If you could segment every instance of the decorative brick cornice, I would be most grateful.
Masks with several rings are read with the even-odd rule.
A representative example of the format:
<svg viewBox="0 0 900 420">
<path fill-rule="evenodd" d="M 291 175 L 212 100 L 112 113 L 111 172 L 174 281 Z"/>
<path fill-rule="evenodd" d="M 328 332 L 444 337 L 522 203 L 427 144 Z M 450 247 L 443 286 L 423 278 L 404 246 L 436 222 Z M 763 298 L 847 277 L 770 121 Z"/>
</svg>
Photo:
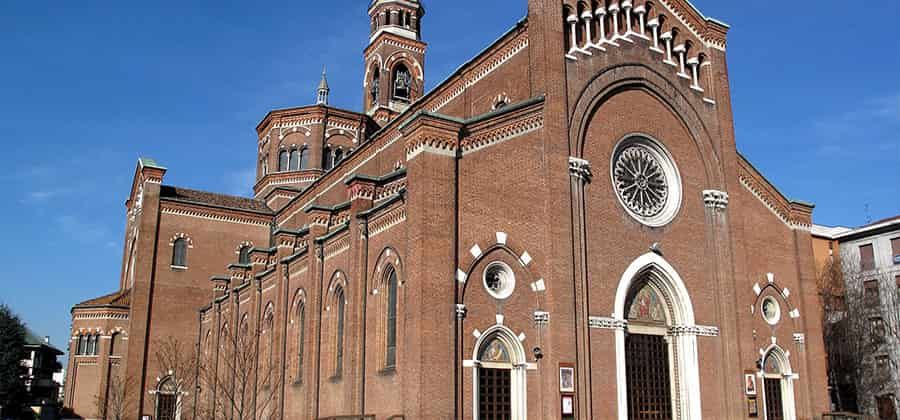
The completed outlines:
<svg viewBox="0 0 900 420">
<path fill-rule="evenodd" d="M 407 210 L 405 206 L 402 206 L 383 214 L 369 222 L 369 237 L 373 238 L 393 227 L 403 223 L 407 218 Z"/>
<path fill-rule="evenodd" d="M 543 111 L 537 113 L 518 118 L 500 126 L 481 132 L 477 132 L 461 141 L 461 146 L 463 154 L 471 153 L 516 137 L 524 135 L 542 128 L 544 124 L 544 120 Z"/>
<path fill-rule="evenodd" d="M 812 206 L 787 199 L 752 166 L 744 157 L 739 155 L 739 180 L 742 186 L 756 198 L 789 228 L 810 231 L 812 227 L 811 218 Z"/>
<path fill-rule="evenodd" d="M 324 258 L 327 260 L 337 256 L 348 250 L 350 247 L 350 236 L 345 234 L 339 238 L 328 243 L 324 247 Z"/>
<path fill-rule="evenodd" d="M 514 38 L 507 42 L 505 46 L 496 51 L 471 70 L 464 73 L 461 77 L 446 88 L 445 92 L 439 95 L 434 103 L 430 104 L 429 108 L 433 113 L 439 110 L 462 94 L 468 88 L 474 85 L 500 67 L 519 53 L 527 49 L 529 42 L 527 31 L 523 31 Z"/>
<path fill-rule="evenodd" d="M 163 202 L 161 206 L 161 213 L 165 214 L 189 217 L 198 218 L 208 220 L 247 225 L 258 226 L 269 226 L 271 223 L 271 218 L 265 217 L 252 217 L 243 215 L 239 213 L 228 213 L 221 211 L 210 210 L 178 203 L 167 202 Z"/>
</svg>

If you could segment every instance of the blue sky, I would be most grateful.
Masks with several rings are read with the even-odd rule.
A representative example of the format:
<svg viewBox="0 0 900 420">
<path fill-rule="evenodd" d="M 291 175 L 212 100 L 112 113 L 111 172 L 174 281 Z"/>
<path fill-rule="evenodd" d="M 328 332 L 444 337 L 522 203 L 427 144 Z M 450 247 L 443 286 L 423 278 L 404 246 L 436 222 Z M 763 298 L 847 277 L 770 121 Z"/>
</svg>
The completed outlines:
<svg viewBox="0 0 900 420">
<path fill-rule="evenodd" d="M 166 183 L 232 194 L 249 194 L 253 180 L 257 124 L 269 109 L 311 103 L 323 64 L 328 66 L 333 105 L 353 109 L 361 108 L 362 53 L 369 26 L 363 0 L 333 0 L 254 3 L 195 1 L 116 2 L 112 1 L 62 2 L 39 8 L 31 2 L 4 2 L 0 7 L 0 133 L 2 144 L 0 184 L 6 198 L 0 201 L 0 230 L 7 241 L 0 254 L 9 264 L 0 288 L 0 301 L 10 304 L 40 335 L 50 335 L 57 346 L 66 344 L 72 304 L 116 289 L 122 253 L 124 205 L 138 156 L 151 156 L 170 169 Z M 800 0 L 792 3 L 694 0 L 701 11 L 731 24 L 728 53 L 738 148 L 789 197 L 816 202 L 815 221 L 824 224 L 858 225 L 900 213 L 900 45 L 891 21 L 900 18 L 900 2 L 868 2 L 859 18 L 849 18 L 846 2 Z M 434 86 L 525 15 L 526 0 L 430 0 L 424 24 L 424 39 L 430 43 L 426 67 L 428 87 Z"/>
</svg>

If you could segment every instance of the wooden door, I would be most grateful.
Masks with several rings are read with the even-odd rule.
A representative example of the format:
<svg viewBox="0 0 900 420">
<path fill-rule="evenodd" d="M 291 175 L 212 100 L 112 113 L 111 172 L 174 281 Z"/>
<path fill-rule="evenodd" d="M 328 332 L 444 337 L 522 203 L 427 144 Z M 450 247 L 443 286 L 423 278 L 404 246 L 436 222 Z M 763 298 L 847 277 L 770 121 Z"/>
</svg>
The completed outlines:
<svg viewBox="0 0 900 420">
<path fill-rule="evenodd" d="M 629 334 L 626 339 L 626 363 L 628 406 L 628 418 L 634 420 L 667 420 L 672 419 L 671 399 L 668 346 L 663 336 L 655 335 Z"/>
<path fill-rule="evenodd" d="M 783 420 L 784 418 L 782 393 L 781 390 L 781 379 L 771 378 L 765 378 L 764 383 L 766 414 L 766 420 Z"/>
<path fill-rule="evenodd" d="M 500 369 L 480 368 L 478 371 L 479 377 L 478 398 L 479 402 L 478 407 L 480 420 L 511 420 L 512 416 L 511 411 L 512 406 L 511 401 L 511 370 L 507 369 Z"/>
</svg>

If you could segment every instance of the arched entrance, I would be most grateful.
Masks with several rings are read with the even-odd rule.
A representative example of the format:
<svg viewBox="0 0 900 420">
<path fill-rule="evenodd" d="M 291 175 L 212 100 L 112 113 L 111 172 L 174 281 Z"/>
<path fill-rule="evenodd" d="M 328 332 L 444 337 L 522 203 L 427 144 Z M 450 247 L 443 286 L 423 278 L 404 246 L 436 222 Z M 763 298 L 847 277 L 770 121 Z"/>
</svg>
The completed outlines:
<svg viewBox="0 0 900 420">
<path fill-rule="evenodd" d="M 156 418 L 159 420 L 176 420 L 180 418 L 179 395 L 178 388 L 172 377 L 165 377 L 158 385 L 156 391 Z"/>
<path fill-rule="evenodd" d="M 511 331 L 501 326 L 495 326 L 482 334 L 476 345 L 476 353 L 474 359 L 474 403 L 473 407 L 475 420 L 517 420 L 526 418 L 526 364 L 525 353 L 519 341 Z"/>
<path fill-rule="evenodd" d="M 696 334 L 692 331 L 696 328 L 692 304 L 685 285 L 673 267 L 657 254 L 648 253 L 635 260 L 623 275 L 617 291 L 613 317 L 625 326 L 616 330 L 616 345 L 618 416 L 619 420 L 670 419 L 701 419 L 701 404 Z"/>
<path fill-rule="evenodd" d="M 795 411 L 793 397 L 793 375 L 790 366 L 788 356 L 781 348 L 773 345 L 766 353 L 762 366 L 763 398 L 765 420 L 795 420 Z"/>
</svg>

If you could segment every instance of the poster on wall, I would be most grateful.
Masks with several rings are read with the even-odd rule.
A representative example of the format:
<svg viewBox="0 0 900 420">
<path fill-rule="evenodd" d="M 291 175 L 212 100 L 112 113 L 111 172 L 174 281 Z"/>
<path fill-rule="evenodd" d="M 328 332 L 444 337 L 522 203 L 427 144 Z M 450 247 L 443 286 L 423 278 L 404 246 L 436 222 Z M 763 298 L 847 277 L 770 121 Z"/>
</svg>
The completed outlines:
<svg viewBox="0 0 900 420">
<path fill-rule="evenodd" d="M 570 367 L 560 367 L 560 392 L 565 393 L 575 393 L 574 374 L 574 368 Z"/>
<path fill-rule="evenodd" d="M 569 395 L 562 397 L 562 414 L 565 416 L 569 416 L 574 415 L 574 397 Z"/>
<path fill-rule="evenodd" d="M 745 388 L 745 395 L 757 395 L 756 376 L 755 374 L 750 373 L 744 375 L 745 379 L 744 378 Z"/>
</svg>

